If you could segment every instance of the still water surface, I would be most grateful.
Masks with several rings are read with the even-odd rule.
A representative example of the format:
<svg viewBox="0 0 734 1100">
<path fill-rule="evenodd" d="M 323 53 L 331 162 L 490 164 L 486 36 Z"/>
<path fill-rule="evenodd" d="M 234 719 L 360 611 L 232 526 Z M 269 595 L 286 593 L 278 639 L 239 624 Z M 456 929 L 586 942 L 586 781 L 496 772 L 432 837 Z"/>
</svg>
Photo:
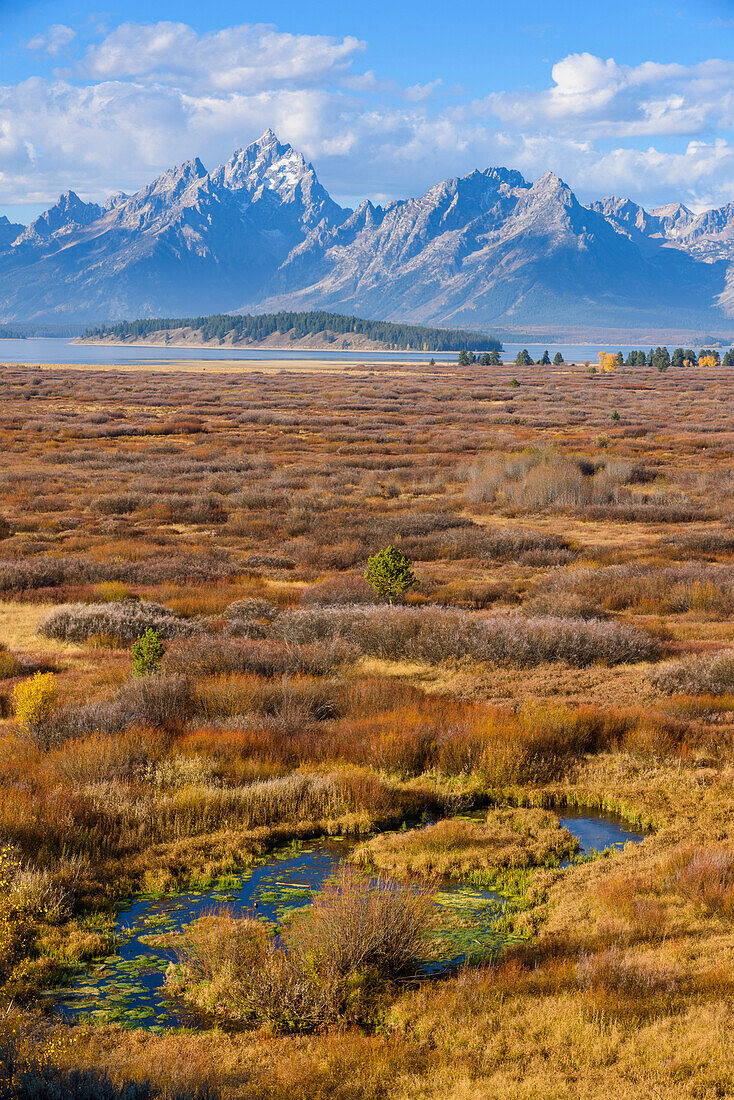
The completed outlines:
<svg viewBox="0 0 734 1100">
<path fill-rule="evenodd" d="M 0 364 L 59 364 L 84 366 L 92 364 L 119 365 L 151 365 L 193 360 L 218 362 L 279 361 L 346 361 L 357 364 L 389 361 L 426 364 L 432 356 L 438 364 L 456 362 L 457 352 L 395 352 L 389 351 L 355 352 L 316 350 L 201 348 L 188 347 L 180 348 L 76 344 L 67 339 L 47 338 L 29 338 L 24 340 L 0 339 Z M 546 347 L 552 358 L 559 349 L 567 362 L 597 362 L 601 350 L 621 351 L 626 356 L 632 346 L 624 345 L 519 344 L 505 344 L 502 356 L 505 362 L 512 362 L 519 351 L 525 347 L 534 360 L 540 359 Z"/>
<path fill-rule="evenodd" d="M 148 937 L 176 931 L 221 904 L 237 914 L 248 912 L 279 926 L 291 912 L 309 903 L 315 890 L 320 889 L 344 859 L 352 845 L 344 840 L 332 838 L 278 848 L 266 861 L 212 890 L 160 896 L 143 895 L 118 914 L 116 953 L 79 974 L 71 986 L 57 993 L 58 1010 L 69 1020 L 88 1019 L 92 1022 L 115 1022 L 127 1027 L 143 1027 L 158 1032 L 173 1027 L 200 1027 L 207 1022 L 181 1002 L 167 997 L 164 985 L 165 971 L 176 956 L 172 950 L 151 944 Z M 470 929 L 446 934 L 440 959 L 427 960 L 420 969 L 425 978 L 450 971 L 465 961 L 486 959 L 510 942 L 496 927 L 507 901 L 493 891 L 447 881 L 438 892 L 436 900 L 447 916 L 453 913 Z M 568 811 L 559 820 L 580 842 L 580 856 L 643 840 L 643 834 L 621 824 L 618 820 L 598 815 Z"/>
</svg>

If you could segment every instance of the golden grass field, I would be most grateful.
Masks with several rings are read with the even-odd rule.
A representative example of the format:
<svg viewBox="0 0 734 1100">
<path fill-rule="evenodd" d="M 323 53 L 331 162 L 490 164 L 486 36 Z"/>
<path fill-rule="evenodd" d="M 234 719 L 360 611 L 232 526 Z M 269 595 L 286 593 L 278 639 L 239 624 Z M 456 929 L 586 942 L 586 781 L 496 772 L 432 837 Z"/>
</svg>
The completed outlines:
<svg viewBox="0 0 734 1100">
<path fill-rule="evenodd" d="M 170 363 L 157 367 L 0 367 L 0 442 L 3 448 L 0 559 L 0 851 L 0 1096 L 52 1095 L 50 1080 L 62 1095 L 225 1100 L 609 1100 L 696 1100 L 734 1095 L 734 378 L 726 368 L 624 369 L 593 375 L 585 368 L 368 365 L 349 362 Z M 359 839 L 394 877 L 528 869 L 512 947 L 496 959 L 444 979 L 387 983 L 370 1011 L 301 1030 L 262 1024 L 157 1035 L 143 1029 L 59 1024 L 48 994 L 70 967 L 111 951 L 110 916 L 120 897 L 237 869 L 281 840 L 329 832 Z M 603 809 L 649 831 L 643 843 L 560 871 L 553 813 L 566 805 Z M 420 584 L 395 608 L 376 603 L 363 575 L 367 558 L 391 542 L 409 555 Z M 166 647 L 161 671 L 145 683 L 131 675 L 130 643 L 145 622 L 159 623 Z M 30 724 L 14 709 L 14 689 L 38 671 L 56 680 L 51 713 Z M 444 817 L 424 836 L 398 828 L 428 809 Z M 488 809 L 484 826 L 451 822 L 451 807 Z M 72 1069 L 106 1092 L 72 1092 Z"/>
</svg>

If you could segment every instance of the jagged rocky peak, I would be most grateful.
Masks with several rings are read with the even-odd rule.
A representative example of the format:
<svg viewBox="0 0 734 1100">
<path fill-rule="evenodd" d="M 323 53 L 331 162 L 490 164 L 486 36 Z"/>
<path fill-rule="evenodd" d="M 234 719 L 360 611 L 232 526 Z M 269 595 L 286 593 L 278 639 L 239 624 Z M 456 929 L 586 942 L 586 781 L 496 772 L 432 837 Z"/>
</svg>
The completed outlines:
<svg viewBox="0 0 734 1100">
<path fill-rule="evenodd" d="M 531 188 L 531 184 L 527 182 L 519 171 L 509 169 L 499 166 L 492 166 L 482 170 L 475 170 L 459 180 L 460 185 L 465 183 L 477 188 L 484 196 L 518 196 Z"/>
<path fill-rule="evenodd" d="M 108 207 L 107 214 L 112 223 L 123 226 L 129 230 L 143 230 L 167 220 L 183 207 L 194 207 L 199 203 L 202 189 L 208 180 L 208 174 L 200 159 L 196 157 L 166 171 L 129 198 L 123 197 Z"/>
<path fill-rule="evenodd" d="M 496 181 L 501 185 L 516 188 L 529 189 L 531 185 L 528 183 L 519 171 L 501 166 L 493 166 L 485 169 L 481 174 L 488 180 Z"/>
<path fill-rule="evenodd" d="M 51 218 L 55 216 L 66 221 L 84 219 L 93 214 L 98 215 L 100 208 L 97 203 L 85 203 L 73 190 L 68 190 L 62 193 L 57 201 L 41 218 Z"/>
<path fill-rule="evenodd" d="M 16 234 L 22 232 L 25 228 L 24 224 L 19 221 L 12 221 L 3 213 L 0 217 L 0 232 L 5 233 L 10 233 L 14 229 Z"/>
<path fill-rule="evenodd" d="M 564 206 L 577 201 L 572 191 L 564 181 L 552 171 L 547 171 L 529 188 L 529 194 L 536 198 L 546 198 L 563 202 Z"/>
<path fill-rule="evenodd" d="M 652 210 L 651 214 L 657 221 L 663 233 L 667 238 L 675 240 L 684 235 L 695 221 L 696 217 L 692 211 L 680 203 L 672 202 Z"/>
<path fill-rule="evenodd" d="M 588 204 L 589 209 L 600 214 L 616 228 L 626 232 L 633 229 L 647 235 L 661 235 L 661 222 L 656 212 L 649 212 L 629 198 L 623 198 L 615 196 L 606 196 L 601 199 Z"/>
<path fill-rule="evenodd" d="M 439 205 L 447 201 L 453 201 L 456 195 L 460 201 L 467 201 L 480 207 L 490 205 L 500 196 L 516 196 L 530 187 L 519 172 L 497 167 L 491 167 L 484 170 L 476 169 L 462 177 L 455 177 L 439 182 L 427 191 L 422 198 L 413 200 L 420 204 Z"/>
<path fill-rule="evenodd" d="M 103 210 L 107 212 L 114 209 L 118 206 L 127 201 L 129 197 L 126 193 L 120 190 L 110 195 L 103 205 Z"/>
<path fill-rule="evenodd" d="M 691 219 L 695 216 L 691 210 L 681 203 L 677 202 L 671 202 L 652 209 L 651 213 L 659 218 L 674 221 Z"/>
<path fill-rule="evenodd" d="M 289 144 L 282 144 L 272 130 L 268 129 L 259 139 L 246 147 L 236 150 L 227 162 L 211 174 L 215 186 L 224 186 L 232 190 L 244 190 L 252 195 L 264 188 L 275 192 L 283 198 L 290 194 L 304 177 L 310 175 L 315 178 L 314 168 Z"/>
<path fill-rule="evenodd" d="M 558 176 L 551 172 L 546 172 L 522 194 L 516 209 L 519 225 L 530 224 L 549 230 L 562 225 L 565 230 L 572 219 L 582 220 L 581 208 L 573 192 Z"/>
<path fill-rule="evenodd" d="M 75 192 L 68 190 L 61 195 L 55 204 L 36 218 L 18 238 L 17 244 L 42 242 L 60 234 L 70 233 L 74 230 L 88 225 L 97 219 L 102 214 L 102 209 L 97 203 L 85 203 Z"/>
<path fill-rule="evenodd" d="M 0 216 L 0 250 L 4 250 L 10 247 L 15 241 L 25 230 L 26 226 L 20 223 L 12 223 L 7 216 Z"/>
<path fill-rule="evenodd" d="M 334 202 L 321 184 L 312 165 L 288 143 L 281 143 L 272 129 L 268 129 L 259 139 L 244 148 L 236 150 L 230 159 L 211 174 L 212 184 L 215 188 L 225 188 L 234 192 L 240 192 L 247 203 L 276 198 L 282 205 L 298 207 L 303 221 L 309 226 L 317 224 L 322 218 L 341 223 L 347 213 Z"/>
<path fill-rule="evenodd" d="M 731 238 L 734 233 L 734 201 L 722 207 L 702 212 L 698 215 L 693 215 L 685 225 L 685 233 L 695 242 L 698 238 L 717 237 L 724 239 Z"/>
<path fill-rule="evenodd" d="M 324 232 L 311 230 L 299 251 L 316 249 L 322 244 L 343 244 L 348 241 L 353 241 L 363 233 L 369 234 L 378 231 L 391 209 L 396 203 L 385 206 L 374 205 L 370 200 L 366 199 L 361 201 L 354 211 L 345 211 L 346 217 L 335 224 L 331 221 L 323 223 Z"/>
<path fill-rule="evenodd" d="M 366 226 L 375 226 L 381 221 L 384 213 L 383 208 L 379 206 L 376 207 L 369 199 L 365 199 L 359 205 L 352 215 L 350 221 L 360 222 Z"/>
<path fill-rule="evenodd" d="M 166 171 L 140 190 L 133 198 L 142 203 L 156 196 L 172 201 L 180 197 L 192 184 L 196 184 L 207 177 L 207 171 L 199 158 L 196 157 Z"/>
<path fill-rule="evenodd" d="M 722 298 L 724 260 L 734 265 L 734 205 L 696 215 L 678 203 L 649 213 L 629 199 L 610 196 L 583 207 L 560 177 L 550 172 L 531 185 L 519 172 L 496 165 L 442 181 L 420 196 L 377 206 L 365 200 L 353 214 L 334 203 L 304 156 L 269 130 L 210 174 L 197 157 L 163 173 L 132 196 L 114 195 L 101 208 L 69 191 L 27 230 L 0 221 L 0 312 L 10 320 L 55 315 L 84 319 L 110 315 L 111 302 L 117 316 L 200 314 L 241 309 L 326 308 L 370 316 L 395 316 L 431 324 L 455 323 L 478 328 L 512 318 L 514 323 L 557 323 L 569 308 L 597 324 L 603 317 L 616 327 L 685 316 L 707 327 L 733 306 Z M 559 264 L 566 278 L 558 282 Z"/>
<path fill-rule="evenodd" d="M 475 170 L 462 177 L 455 177 L 439 182 L 418 198 L 396 201 L 388 204 L 384 211 L 391 234 L 411 238 L 410 249 L 414 249 L 416 239 L 423 240 L 447 232 L 461 231 L 473 224 L 477 230 L 494 228 L 508 217 L 517 204 L 519 198 L 530 187 L 519 173 L 502 168 L 489 168 L 484 170 Z"/>
<path fill-rule="evenodd" d="M 531 186 L 519 172 L 501 167 L 490 167 L 467 178 L 475 178 L 480 191 L 478 203 L 483 213 L 504 220 L 522 196 L 530 191 Z"/>
<path fill-rule="evenodd" d="M 631 199 L 609 195 L 588 204 L 589 208 L 608 217 L 613 217 L 620 220 L 634 222 L 643 209 Z"/>
</svg>

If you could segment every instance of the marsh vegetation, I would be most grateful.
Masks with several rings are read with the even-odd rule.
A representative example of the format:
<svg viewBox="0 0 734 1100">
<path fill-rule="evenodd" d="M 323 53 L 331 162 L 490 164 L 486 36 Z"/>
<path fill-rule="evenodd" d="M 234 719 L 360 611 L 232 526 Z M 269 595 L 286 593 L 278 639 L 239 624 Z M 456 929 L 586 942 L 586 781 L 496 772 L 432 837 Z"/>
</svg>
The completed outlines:
<svg viewBox="0 0 734 1100">
<path fill-rule="evenodd" d="M 734 835 L 732 829 L 734 498 L 731 377 L 714 363 L 659 371 L 640 365 L 594 375 L 575 367 L 360 367 L 335 371 L 116 371 L 6 367 L 0 379 L 3 498 L 0 549 L 0 784 L 0 1094 L 267 1100 L 538 1097 L 713 1096 L 732 1092 Z M 156 976 L 191 1014 L 167 1020 L 164 1035 L 127 996 L 148 979 L 126 953 L 142 934 L 164 952 Z M 578 859 L 572 811 L 616 814 L 646 837 L 604 858 Z M 343 852 L 299 899 L 295 872 L 278 895 L 277 853 L 316 854 L 323 843 Z M 391 596 L 365 580 L 368 559 L 390 546 L 406 556 L 418 581 Z M 59 1016 L 59 1000 L 82 984 L 90 1023 Z M 129 904 L 161 922 L 122 932 Z M 442 954 L 463 964 L 437 981 L 425 967 Z M 92 990 L 94 973 L 119 1001 L 115 1013 Z M 273 880 L 240 906 L 232 901 L 263 874 Z M 161 644 L 130 650 L 149 630 Z"/>
</svg>

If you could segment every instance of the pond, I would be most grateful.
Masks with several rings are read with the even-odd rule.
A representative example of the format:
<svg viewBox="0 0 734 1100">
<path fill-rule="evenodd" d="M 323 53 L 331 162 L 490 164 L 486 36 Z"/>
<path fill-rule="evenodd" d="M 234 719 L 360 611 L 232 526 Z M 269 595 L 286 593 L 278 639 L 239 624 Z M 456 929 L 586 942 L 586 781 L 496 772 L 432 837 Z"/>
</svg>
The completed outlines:
<svg viewBox="0 0 734 1100">
<path fill-rule="evenodd" d="M 603 851 L 610 848 L 619 849 L 629 842 L 638 842 L 643 838 L 643 834 L 624 825 L 618 820 L 610 817 L 586 814 L 582 811 L 575 811 L 566 809 L 563 815 L 558 815 L 560 826 L 568 829 L 579 841 L 581 854 Z"/>
<path fill-rule="evenodd" d="M 172 895 L 142 895 L 118 913 L 116 953 L 81 972 L 70 986 L 54 992 L 60 1012 L 67 1020 L 117 1024 L 160 1032 L 170 1027 L 200 1027 L 207 1022 L 180 1001 L 167 998 L 164 980 L 169 963 L 175 960 L 175 951 L 149 942 L 162 933 L 175 932 L 217 906 L 226 906 L 236 913 L 250 912 L 279 926 L 296 909 L 305 905 L 344 859 L 353 843 L 337 837 L 279 848 L 262 863 L 218 882 L 216 889 Z M 498 926 L 509 901 L 493 891 L 451 882 L 443 885 L 436 897 L 441 917 L 440 954 L 422 963 L 421 972 L 426 977 L 448 972 L 463 962 L 486 960 L 513 941 Z M 567 811 L 558 821 L 579 839 L 581 856 L 641 841 L 644 835 L 609 817 Z"/>
</svg>

